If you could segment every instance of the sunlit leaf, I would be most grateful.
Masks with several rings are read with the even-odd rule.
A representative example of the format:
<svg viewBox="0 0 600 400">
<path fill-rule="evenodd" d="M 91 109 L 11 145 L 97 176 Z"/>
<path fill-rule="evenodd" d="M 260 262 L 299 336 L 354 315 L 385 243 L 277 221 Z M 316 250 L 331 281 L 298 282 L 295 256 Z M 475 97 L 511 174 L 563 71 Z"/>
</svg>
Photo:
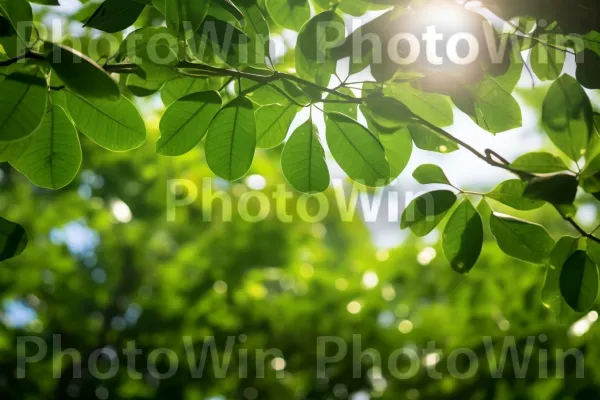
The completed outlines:
<svg viewBox="0 0 600 400">
<path fill-rule="evenodd" d="M 266 0 L 266 7 L 271 17 L 277 24 L 283 28 L 290 29 L 299 32 L 302 26 L 310 17 L 310 8 L 307 0 Z"/>
<path fill-rule="evenodd" d="M 401 218 L 401 229 L 409 228 L 417 236 L 421 237 L 430 233 L 439 223 L 456 202 L 457 198 L 453 192 L 445 190 L 440 190 L 423 194 L 411 201 L 404 211 Z"/>
<path fill-rule="evenodd" d="M 492 232 L 495 237 L 500 248 L 503 252 L 512 257 L 535 264 L 542 264 L 546 262 L 554 246 L 554 241 L 545 229 L 540 225 L 506 215 L 494 212 L 490 218 L 490 227 Z"/>
<path fill-rule="evenodd" d="M 563 69 L 566 57 L 566 53 L 564 50 L 557 48 L 550 42 L 551 46 L 541 43 L 537 43 L 531 50 L 530 60 L 531 66 L 535 74 L 541 81 L 554 80 L 560 76 Z"/>
<path fill-rule="evenodd" d="M 252 102 L 243 96 L 234 100 L 222 108 L 209 125 L 205 146 L 206 160 L 212 171 L 223 179 L 234 180 L 241 178 L 249 169 L 253 160 L 256 143 L 256 126 Z"/>
<path fill-rule="evenodd" d="M 82 154 L 77 131 L 63 109 L 58 106 L 52 106 L 46 115 L 41 125 L 32 136 L 26 149 L 18 158 L 10 160 L 12 165 L 31 180 L 36 186 L 52 189 L 59 189 L 70 183 L 76 175 L 80 167 L 82 159 Z"/>
<path fill-rule="evenodd" d="M 290 126 L 298 111 L 298 107 L 291 103 L 285 105 L 273 104 L 260 107 L 256 112 L 256 129 L 257 147 L 262 148 L 272 148 L 277 146 L 282 143 L 286 136 Z"/>
<path fill-rule="evenodd" d="M 549 153 L 541 152 L 531 152 L 518 157 L 515 161 L 511 163 L 511 167 L 524 171 L 535 173 L 550 173 L 568 170 L 568 168 L 562 159 Z"/>
<path fill-rule="evenodd" d="M 334 112 L 328 115 L 326 123 L 326 134 L 328 146 L 335 160 L 351 179 L 369 186 L 381 186 L 386 184 L 390 175 L 390 167 L 385 156 L 385 149 L 374 134 L 355 120 L 342 114 Z"/>
<path fill-rule="evenodd" d="M 284 175 L 288 181 L 296 190 L 307 193 L 323 192 L 329 185 L 329 174 L 324 151 L 319 139 L 317 130 L 315 125 L 309 120 L 297 128 L 292 134 L 286 143 L 281 156 L 281 163 Z"/>
<path fill-rule="evenodd" d="M 344 27 L 344 21 L 334 11 L 327 11 L 313 17 L 300 31 L 297 41 L 296 48 L 296 70 L 299 76 L 309 80 L 313 81 L 322 86 L 327 86 L 332 74 L 335 72 L 336 62 L 330 55 L 328 50 L 344 39 L 345 32 L 339 29 Z"/>
<path fill-rule="evenodd" d="M 397 84 L 385 86 L 384 94 L 392 97 L 404 104 L 411 112 L 434 125 L 440 127 L 445 127 L 450 125 L 454 122 L 453 116 L 452 103 L 448 97 L 438 94 L 425 92 L 415 89 L 409 84 Z"/>
<path fill-rule="evenodd" d="M 38 127 L 41 123 L 46 111 L 47 99 L 47 95 L 46 82 L 41 71 L 36 68 L 24 67 L 6 77 L 0 80 L 0 142 L 8 142 L 23 139 L 32 134 Z"/>
<path fill-rule="evenodd" d="M 206 92 L 193 93 L 178 100 L 166 109 L 160 121 L 160 129 L 161 135 L 156 144 L 156 150 L 157 154 L 168 156 L 176 156 L 184 154 L 189 151 L 201 141 L 205 134 L 211 121 L 221 108 L 222 101 L 220 95 L 214 91 L 208 91 Z"/>
<path fill-rule="evenodd" d="M 513 180 L 508 180 L 501 183 L 490 192 L 486 194 L 486 197 L 495 200 L 512 208 L 519 210 L 531 210 L 536 209 L 544 205 L 544 201 L 528 198 L 524 194 L 525 190 L 527 186 L 527 182 L 522 181 L 518 179 L 511 179 Z"/>
<path fill-rule="evenodd" d="M 572 160 L 577 161 L 585 152 L 588 142 L 593 130 L 593 117 L 591 104 L 587 95 L 579 83 L 571 76 L 565 74 L 553 83 L 544 100 L 542 111 L 542 121 L 547 134 L 554 144 Z"/>
<path fill-rule="evenodd" d="M 442 184 L 451 185 L 443 170 L 439 166 L 432 164 L 425 164 L 418 166 L 413 173 L 413 176 L 416 181 L 422 184 Z"/>
<path fill-rule="evenodd" d="M 123 96 L 117 101 L 112 101 L 104 99 L 88 99 L 67 90 L 66 94 L 68 110 L 78 129 L 99 145 L 113 151 L 124 151 L 131 150 L 140 146 L 144 143 L 146 134 L 145 124 L 137 109 L 128 99 Z"/>
</svg>

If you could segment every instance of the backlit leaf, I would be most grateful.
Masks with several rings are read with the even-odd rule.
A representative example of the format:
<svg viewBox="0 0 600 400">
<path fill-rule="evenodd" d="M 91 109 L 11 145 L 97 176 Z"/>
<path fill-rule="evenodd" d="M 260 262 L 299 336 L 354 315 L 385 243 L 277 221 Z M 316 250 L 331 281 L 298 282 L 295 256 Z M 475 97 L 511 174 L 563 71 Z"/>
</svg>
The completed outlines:
<svg viewBox="0 0 600 400">
<path fill-rule="evenodd" d="M 256 144 L 256 126 L 252 102 L 245 97 L 241 97 L 234 100 L 221 109 L 210 124 L 205 145 L 206 161 L 213 172 L 220 177 L 227 180 L 235 180 L 241 178 L 249 169 L 252 163 Z"/>
<path fill-rule="evenodd" d="M 512 257 L 535 264 L 542 264 L 546 262 L 553 248 L 555 243 L 546 230 L 540 225 L 506 215 L 494 212 L 490 218 L 490 227 L 492 232 L 495 237 L 500 248 L 503 252 Z"/>
<path fill-rule="evenodd" d="M 52 189 L 59 189 L 70 183 L 76 175 L 80 167 L 82 159 L 82 154 L 77 131 L 63 109 L 55 105 L 50 108 L 41 125 L 32 136 L 26 149 L 18 158 L 11 160 L 12 165 L 31 180 L 36 186 Z"/>
<path fill-rule="evenodd" d="M 186 153 L 199 143 L 205 135 L 209 125 L 213 118 L 221 108 L 222 101 L 220 95 L 215 91 L 193 93 L 178 100 L 166 109 L 160 121 L 160 129 L 161 135 L 158 140 L 156 146 L 156 150 L 157 154 L 168 156 L 178 156 Z"/>
<path fill-rule="evenodd" d="M 439 223 L 456 202 L 457 198 L 453 192 L 446 190 L 439 190 L 423 194 L 411 201 L 404 211 L 401 218 L 401 229 L 409 228 L 417 236 L 421 237 L 430 233 Z"/>
<path fill-rule="evenodd" d="M 66 93 L 68 110 L 78 129 L 99 145 L 113 151 L 127 151 L 141 146 L 145 140 L 146 130 L 144 121 L 131 101 L 123 96 L 117 101 L 112 101 L 104 99 L 87 99 L 75 93 L 68 91 Z"/>
<path fill-rule="evenodd" d="M 390 175 L 390 167 L 385 156 L 385 149 L 374 134 L 355 120 L 342 114 L 334 112 L 328 115 L 326 123 L 326 134 L 328 146 L 335 160 L 351 179 L 369 186 L 381 186 L 386 184 Z"/>
<path fill-rule="evenodd" d="M 297 128 L 292 134 L 286 143 L 281 156 L 281 163 L 284 174 L 289 183 L 298 191 L 306 193 L 314 193 L 324 191 L 329 185 L 330 179 L 324 151 L 319 139 L 317 130 L 315 125 L 309 120 Z"/>
</svg>

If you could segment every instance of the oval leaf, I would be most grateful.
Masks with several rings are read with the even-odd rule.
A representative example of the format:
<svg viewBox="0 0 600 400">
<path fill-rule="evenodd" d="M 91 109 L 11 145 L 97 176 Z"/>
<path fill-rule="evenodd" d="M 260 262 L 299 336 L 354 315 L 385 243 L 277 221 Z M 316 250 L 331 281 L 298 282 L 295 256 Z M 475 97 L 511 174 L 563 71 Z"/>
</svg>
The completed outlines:
<svg viewBox="0 0 600 400">
<path fill-rule="evenodd" d="M 32 69 L 28 68 L 22 68 L 0 81 L 0 142 L 8 142 L 23 139 L 32 134 L 40 125 L 45 115 L 47 103 L 47 95 L 46 82 L 41 71 L 37 68 Z"/>
<path fill-rule="evenodd" d="M 134 149 L 142 145 L 145 140 L 146 130 L 144 122 L 138 111 L 130 100 L 123 96 L 117 101 L 112 101 L 105 99 L 86 99 L 75 93 L 66 90 L 67 105 L 70 114 L 78 129 L 100 146 L 113 151 L 125 151 Z"/>
<path fill-rule="evenodd" d="M 241 97 L 234 100 L 221 109 L 212 121 L 209 127 L 205 147 L 206 159 L 209 166 L 214 173 L 225 180 L 235 180 L 244 176 L 251 166 L 254 154 L 256 142 L 256 126 L 252 102 L 245 97 Z"/>
<path fill-rule="evenodd" d="M 599 283 L 599 276 L 597 267 L 584 251 L 578 250 L 567 259 L 562 269 L 560 276 L 560 291 L 566 303 L 574 310 L 580 312 L 586 312 L 593 306 L 598 296 Z"/>
<path fill-rule="evenodd" d="M 385 149 L 374 134 L 356 121 L 342 114 L 334 112 L 328 115 L 326 123 L 326 135 L 328 147 L 336 161 L 351 179 L 368 186 L 379 186 L 384 185 L 388 182 L 390 174 L 390 167 L 385 156 Z"/>
<path fill-rule="evenodd" d="M 525 211 L 536 209 L 544 205 L 544 201 L 525 197 L 524 193 L 527 186 L 527 183 L 518 179 L 501 182 L 495 189 L 485 195 L 488 198 L 495 200 L 512 208 Z"/>
<path fill-rule="evenodd" d="M 323 148 L 320 143 L 317 130 L 310 120 L 309 120 L 296 129 L 286 143 L 281 156 L 281 163 L 284 175 L 290 184 L 298 191 L 308 193 L 323 192 L 329 185 L 330 178 L 325 158 L 325 154 Z"/>
<path fill-rule="evenodd" d="M 120 97 L 120 92 L 118 86 L 106 72 L 96 63 L 86 56 L 72 49 L 56 44 L 52 44 L 48 54 L 47 58 L 53 69 L 60 78 L 70 90 L 85 97 L 98 98 L 107 98 L 116 100 Z"/>
<path fill-rule="evenodd" d="M 550 173 L 564 171 L 568 170 L 568 168 L 562 160 L 562 159 L 549 153 L 541 152 L 530 152 L 519 157 L 510 165 L 514 168 L 533 173 Z"/>
<path fill-rule="evenodd" d="M 281 27 L 299 32 L 304 23 L 310 18 L 310 8 L 307 0 L 266 0 L 266 7 L 272 19 Z"/>
<path fill-rule="evenodd" d="M 451 185 L 451 184 L 443 171 L 439 166 L 432 164 L 424 164 L 416 168 L 412 175 L 416 181 L 422 184 L 442 184 Z"/>
<path fill-rule="evenodd" d="M 576 79 L 564 73 L 560 78 L 552 84 L 544 100 L 542 108 L 542 121 L 547 134 L 554 144 L 573 161 L 578 161 L 585 152 L 589 139 L 593 131 L 593 113 L 590 101 L 586 93 Z"/>
<path fill-rule="evenodd" d="M 10 162 L 14 167 L 26 176 L 37 186 L 52 189 L 59 189 L 70 183 L 75 177 L 81 165 L 82 153 L 77 132 L 64 110 L 58 106 L 52 106 L 40 127 L 32 136 L 28 146 L 21 156 Z"/>
<path fill-rule="evenodd" d="M 330 55 L 328 50 L 344 39 L 345 34 L 344 23 L 341 17 L 332 11 L 326 11 L 317 15 L 304 25 L 299 33 L 296 46 L 295 61 L 296 70 L 299 76 L 315 82 L 320 85 L 327 86 L 332 75 L 335 71 L 336 66 L 336 62 Z"/>
<path fill-rule="evenodd" d="M 480 255 L 483 243 L 483 224 L 480 216 L 469 200 L 465 198 L 454 211 L 450 217 L 445 227 L 442 238 L 442 247 L 445 255 L 451 266 L 456 272 L 463 273 L 468 273 L 475 264 Z"/>
<path fill-rule="evenodd" d="M 272 148 L 277 146 L 283 142 L 288 132 L 290 126 L 297 113 L 298 107 L 291 103 L 285 105 L 275 104 L 263 106 L 258 109 L 255 116 L 256 122 L 257 147 L 262 148 Z"/>
<path fill-rule="evenodd" d="M 445 190 L 440 190 L 427 193 L 416 198 L 407 206 L 402 215 L 401 220 L 401 228 L 404 229 L 408 227 L 415 235 L 421 237 L 427 235 L 434 229 L 456 202 L 457 198 L 453 192 Z"/>
<path fill-rule="evenodd" d="M 186 153 L 199 143 L 205 135 L 210 123 L 221 107 L 222 101 L 220 95 L 215 91 L 209 91 L 207 92 L 193 93 L 182 98 L 168 107 L 160 121 L 160 131 L 161 135 L 158 140 L 156 146 L 156 150 L 157 154 L 168 156 L 178 156 Z"/>
<path fill-rule="evenodd" d="M 542 226 L 506 215 L 494 212 L 490 218 L 490 228 L 497 241 L 500 248 L 503 252 L 512 257 L 535 264 L 543 264 L 548 258 L 554 246 L 554 241 Z"/>
</svg>

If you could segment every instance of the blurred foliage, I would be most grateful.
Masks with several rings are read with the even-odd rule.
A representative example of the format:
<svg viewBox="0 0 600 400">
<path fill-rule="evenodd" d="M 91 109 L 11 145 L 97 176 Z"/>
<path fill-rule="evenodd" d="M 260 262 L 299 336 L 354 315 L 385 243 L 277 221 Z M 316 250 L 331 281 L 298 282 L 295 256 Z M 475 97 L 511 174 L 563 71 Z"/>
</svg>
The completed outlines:
<svg viewBox="0 0 600 400">
<path fill-rule="evenodd" d="M 3 399 L 84 398 L 155 399 L 324 399 L 347 398 L 362 392 L 381 399 L 485 399 L 594 398 L 600 389 L 594 370 L 600 356 L 596 326 L 579 338 L 569 325 L 582 316 L 571 315 L 562 326 L 539 301 L 545 270 L 504 256 L 492 241 L 486 240 L 478 267 L 465 276 L 454 273 L 442 258 L 440 245 L 412 239 L 398 249 L 376 249 L 367 239 L 369 234 L 358 217 L 351 222 L 342 222 L 334 211 L 321 223 L 312 224 L 295 217 L 292 223 L 281 223 L 274 214 L 259 223 L 246 222 L 234 211 L 231 222 L 201 218 L 208 205 L 200 199 L 186 207 L 178 207 L 176 221 L 166 222 L 167 179 L 186 178 L 198 184 L 210 175 L 199 149 L 177 159 L 156 157 L 150 144 L 128 154 L 91 150 L 92 144 L 85 140 L 82 173 L 66 189 L 55 192 L 34 187 L 22 176 L 3 166 L 0 208 L 5 216 L 23 222 L 33 244 L 23 255 L 0 264 L 0 286 L 5 309 L 0 328 L 0 391 Z M 507 334 L 515 337 L 520 358 L 532 350 L 531 362 L 524 379 L 517 379 L 509 357 L 501 380 L 492 377 L 482 337 L 490 336 L 498 353 Z M 373 368 L 372 359 L 352 352 L 326 369 L 327 379 L 317 379 L 317 365 L 324 355 L 336 355 L 336 346 L 318 353 L 318 337 L 337 336 L 352 350 L 353 335 L 360 335 L 360 349 L 376 348 L 383 358 L 381 369 Z M 225 378 L 218 378 L 209 358 L 203 377 L 192 379 L 183 337 L 192 337 L 197 364 L 205 342 L 214 337 L 220 358 L 226 354 L 228 338 L 234 341 L 227 355 L 232 360 Z M 48 354 L 39 362 L 26 365 L 26 379 L 17 379 L 17 338 L 24 335 L 39 337 L 48 345 Z M 420 371 L 408 380 L 395 379 L 387 365 L 391 353 L 404 348 L 414 348 L 422 358 Z M 116 350 L 120 367 L 114 379 L 98 380 L 86 370 L 91 352 L 106 347 Z M 480 366 L 469 380 L 453 378 L 445 371 L 451 350 L 464 347 L 476 352 Z M 148 354 L 159 347 L 174 350 L 180 365 L 175 376 L 159 381 L 148 370 Z M 564 380 L 556 378 L 556 349 L 579 349 L 585 353 L 585 378 L 576 379 L 573 359 L 566 358 Z M 283 180 L 274 164 L 263 153 L 250 171 L 267 179 L 263 192 L 270 195 Z M 53 335 L 60 335 L 60 349 L 77 348 L 83 360 L 83 377 L 73 378 L 73 357 L 52 352 Z M 286 363 L 283 373 L 274 370 L 272 356 L 267 356 L 264 368 L 255 366 L 258 349 L 279 349 Z M 433 341 L 442 354 L 436 370 L 445 376 L 439 380 L 426 367 L 428 343 Z M 124 350 L 130 340 L 143 352 L 135 358 L 139 379 L 129 376 Z M 35 312 L 30 321 L 16 327 L 9 306 L 17 303 Z M 217 180 L 212 183 L 226 190 L 236 199 L 250 188 L 241 182 L 231 184 Z M 548 380 L 540 377 L 544 350 L 548 356 Z M 164 356 L 157 358 L 156 369 L 164 373 L 169 367 Z M 246 375 L 239 375 L 238 367 L 245 364 L 242 349 L 248 354 Z M 97 369 L 107 372 L 111 363 L 101 357 Z M 470 368 L 459 357 L 456 368 L 463 372 Z M 33 356 L 38 349 L 30 342 L 25 355 Z M 360 378 L 353 378 L 353 368 L 361 368 Z M 289 213 L 294 214 L 294 199 L 289 199 Z M 529 336 L 534 336 L 533 348 L 526 344 Z M 399 371 L 408 369 L 400 357 Z M 334 202 L 331 188 L 326 195 Z"/>
</svg>

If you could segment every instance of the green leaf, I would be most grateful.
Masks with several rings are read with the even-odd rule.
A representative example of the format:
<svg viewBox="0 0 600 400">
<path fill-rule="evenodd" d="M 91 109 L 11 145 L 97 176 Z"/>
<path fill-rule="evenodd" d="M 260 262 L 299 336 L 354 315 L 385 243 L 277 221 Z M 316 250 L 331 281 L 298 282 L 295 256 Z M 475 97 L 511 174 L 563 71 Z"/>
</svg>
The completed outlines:
<svg viewBox="0 0 600 400">
<path fill-rule="evenodd" d="M 301 192 L 308 193 L 322 192 L 329 186 L 330 178 L 325 158 L 325 153 L 319 139 L 317 130 L 315 125 L 309 120 L 297 128 L 286 143 L 281 156 L 281 164 L 284 175 L 293 188 Z"/>
<path fill-rule="evenodd" d="M 208 133 L 205 145 L 206 160 L 212 171 L 221 178 L 232 181 L 241 178 L 249 169 L 252 163 L 256 144 L 256 126 L 252 102 L 244 97 L 239 97 L 222 108 L 212 121 L 208 129 Z"/>
<path fill-rule="evenodd" d="M 41 71 L 36 67 L 32 68 L 28 66 L 19 69 L 0 81 L 0 142 L 8 142 L 23 139 L 32 134 L 40 125 L 45 115 L 47 102 L 47 93 L 46 82 Z"/>
<path fill-rule="evenodd" d="M 580 312 L 586 312 L 593 306 L 598 296 L 599 284 L 599 276 L 597 267 L 584 251 L 578 250 L 567 259 L 560 274 L 560 291 L 566 303 L 574 310 Z"/>
<path fill-rule="evenodd" d="M 219 94 L 215 91 L 207 91 L 188 95 L 177 101 L 167 108 L 162 117 L 160 123 L 160 131 L 161 135 L 156 144 L 156 150 L 157 154 L 168 156 L 176 156 L 184 154 L 189 151 L 201 141 L 205 134 L 211 121 L 221 108 L 222 100 Z"/>
<path fill-rule="evenodd" d="M 407 128 L 402 128 L 393 133 L 379 134 L 379 139 L 384 148 L 385 152 L 386 158 L 390 166 L 390 174 L 389 183 L 399 176 L 405 168 L 409 161 L 412 153 L 412 139 L 410 133 Z"/>
<path fill-rule="evenodd" d="M 341 17 L 332 11 L 326 11 L 315 16 L 307 23 L 302 28 L 299 33 L 296 45 L 295 62 L 297 74 L 302 78 L 313 81 L 322 86 L 327 86 L 333 73 L 335 72 L 336 62 L 330 54 L 330 49 L 340 43 L 344 38 L 345 31 L 339 29 L 344 27 L 344 23 Z"/>
<path fill-rule="evenodd" d="M 0 217 L 0 262 L 20 255 L 24 250 L 27 245 L 28 241 L 27 235 L 22 226 Z"/>
<path fill-rule="evenodd" d="M 535 264 L 543 264 L 548 258 L 554 246 L 554 241 L 542 226 L 526 221 L 506 215 L 495 212 L 490 216 L 490 228 L 497 241 L 500 248 L 503 252 L 512 257 Z"/>
<path fill-rule="evenodd" d="M 145 141 L 146 131 L 144 121 L 136 108 L 130 100 L 123 96 L 117 101 L 111 101 L 104 99 L 87 99 L 67 90 L 66 94 L 68 110 L 77 128 L 100 146 L 113 151 L 126 151 L 134 149 L 142 145 Z"/>
<path fill-rule="evenodd" d="M 358 113 L 358 107 L 357 103 L 349 102 L 324 102 L 324 110 L 326 113 L 337 112 L 349 116 L 350 118 L 357 119 Z M 350 96 L 354 98 L 355 97 L 351 89 L 344 87 L 340 89 L 339 88 L 338 92 Z M 331 94 L 327 96 L 327 100 L 337 100 L 346 101 L 339 96 L 331 95 Z"/>
<path fill-rule="evenodd" d="M 216 19 L 209 15 L 206 17 L 194 36 L 187 42 L 192 53 L 202 61 L 214 63 L 215 58 L 224 62 L 234 67 L 247 64 L 248 58 L 248 51 L 247 47 L 250 40 L 245 33 L 230 23 Z"/>
<path fill-rule="evenodd" d="M 413 173 L 414 179 L 421 184 L 442 184 L 451 185 L 451 184 L 443 171 L 439 166 L 432 164 L 425 164 L 418 166 Z"/>
<path fill-rule="evenodd" d="M 269 45 L 270 33 L 269 26 L 263 15 L 262 11 L 258 4 L 252 0 L 242 0 L 237 2 L 239 8 L 243 15 L 243 30 L 251 40 L 249 46 L 249 58 L 248 65 L 265 66 L 265 60 L 269 55 Z"/>
<path fill-rule="evenodd" d="M 379 139 L 384 148 L 385 152 L 386 158 L 390 166 L 390 172 L 389 183 L 397 178 L 405 168 L 409 161 L 412 153 L 412 138 L 406 126 L 398 128 L 382 128 L 379 124 L 375 123 L 370 113 L 361 108 L 361 110 L 367 122 L 368 127 Z"/>
<path fill-rule="evenodd" d="M 568 205 L 574 202 L 578 186 L 578 180 L 575 175 L 564 173 L 555 173 L 538 176 L 529 181 L 523 193 L 527 197 L 531 199 L 544 201 L 556 205 Z"/>
<path fill-rule="evenodd" d="M 144 97 L 149 96 L 155 93 L 160 90 L 163 85 L 165 80 L 160 77 L 156 77 L 148 78 L 144 79 L 135 74 L 131 74 L 127 76 L 126 82 L 126 86 L 131 92 L 134 96 L 139 97 Z"/>
<path fill-rule="evenodd" d="M 423 150 L 432 151 L 442 153 L 450 153 L 459 149 L 457 144 L 441 136 L 437 133 L 426 126 L 418 124 L 410 124 L 408 127 L 413 140 L 416 147 Z"/>
<path fill-rule="evenodd" d="M 124 30 L 133 24 L 141 14 L 145 6 L 144 2 L 133 0 L 105 0 L 85 23 L 84 26 L 97 29 L 105 32 L 112 33 Z"/>
<path fill-rule="evenodd" d="M 272 148 L 277 146 L 283 142 L 288 132 L 290 126 L 298 111 L 298 107 L 291 103 L 285 105 L 273 104 L 260 107 L 256 112 L 255 116 L 256 122 L 256 129 L 257 147 L 262 148 Z"/>
<path fill-rule="evenodd" d="M 577 63 L 576 76 L 577 79 L 581 85 L 589 89 L 600 89 L 600 55 L 590 50 L 585 50 L 583 53 L 583 61 Z"/>
<path fill-rule="evenodd" d="M 588 238 L 586 240 L 587 249 L 587 253 L 588 255 L 597 266 L 600 261 L 600 243 L 599 243 L 592 239 Z"/>
<path fill-rule="evenodd" d="M 271 17 L 276 24 L 284 28 L 299 32 L 305 22 L 309 20 L 310 16 L 310 8 L 307 0 L 266 0 L 266 7 Z"/>
<path fill-rule="evenodd" d="M 468 273 L 475 264 L 480 255 L 483 243 L 483 224 L 480 216 L 467 197 L 458 206 L 451 215 L 445 227 L 442 237 L 442 247 L 445 255 L 451 266 L 456 272 L 463 273 Z"/>
<path fill-rule="evenodd" d="M 365 118 L 385 129 L 395 129 L 406 126 L 408 124 L 414 121 L 414 114 L 402 103 L 391 97 L 387 97 L 376 94 L 366 96 L 366 107 L 361 106 L 361 111 L 365 116 Z"/>
<path fill-rule="evenodd" d="M 191 29 L 190 35 L 193 35 L 197 31 L 207 15 L 210 7 L 211 1 L 185 0 L 179 0 L 180 12 L 181 21 L 185 30 L 189 27 L 185 25 L 190 23 L 189 29 Z"/>
<path fill-rule="evenodd" d="M 161 90 L 161 98 L 165 106 L 169 106 L 176 101 L 190 94 L 204 91 L 217 90 L 222 86 L 223 82 L 221 78 L 197 78 L 182 76 L 180 76 L 169 80 L 164 84 Z"/>
<path fill-rule="evenodd" d="M 512 180 L 508 180 L 501 183 L 494 189 L 485 195 L 488 198 L 495 200 L 512 208 L 525 211 L 536 209 L 544 205 L 544 201 L 540 200 L 537 200 L 525 197 L 524 193 L 528 183 L 517 179 Z"/>
<path fill-rule="evenodd" d="M 431 232 L 439 223 L 456 202 L 457 198 L 453 192 L 446 190 L 439 190 L 426 193 L 412 200 L 403 212 L 401 219 L 401 229 L 409 228 L 415 235 L 420 237 L 425 236 Z"/>
<path fill-rule="evenodd" d="M 591 193 L 595 193 L 600 192 L 600 155 L 599 155 L 590 160 L 581 173 L 581 186 L 586 192 Z"/>
<path fill-rule="evenodd" d="M 165 27 L 146 27 L 131 32 L 121 43 L 117 54 L 114 59 L 118 62 L 122 62 L 124 59 L 129 58 L 134 63 L 144 66 L 145 63 L 151 63 L 157 65 L 172 65 L 177 63 L 180 50 L 177 38 Z"/>
<path fill-rule="evenodd" d="M 564 74 L 552 84 L 544 100 L 542 110 L 542 121 L 547 134 L 554 144 L 572 160 L 577 161 L 585 152 L 589 138 L 593 131 L 593 116 L 591 103 L 586 93 L 577 81 L 571 76 Z"/>
<path fill-rule="evenodd" d="M 120 97 L 120 91 L 115 81 L 96 63 L 84 55 L 70 48 L 55 44 L 51 44 L 47 54 L 47 58 L 53 69 L 59 77 L 70 90 L 82 96 L 92 98 L 106 98 L 115 100 Z"/>
<path fill-rule="evenodd" d="M 11 162 L 18 159 L 25 151 L 29 145 L 31 140 L 34 135 L 31 135 L 25 139 L 11 142 L 0 142 L 0 162 Z"/>
<path fill-rule="evenodd" d="M 464 112 L 472 118 L 474 122 L 487 131 L 491 133 L 498 133 L 517 128 L 522 126 L 522 115 L 520 106 L 512 95 L 507 91 L 494 79 L 489 78 L 482 81 L 472 89 L 464 97 L 453 97 L 455 104 Z"/>
<path fill-rule="evenodd" d="M 59 189 L 70 183 L 75 177 L 81 165 L 82 153 L 77 132 L 64 110 L 58 106 L 52 106 L 46 115 L 42 124 L 32 136 L 26 149 L 18 158 L 11 160 L 11 165 L 21 172 L 37 186 L 50 189 Z"/>
<path fill-rule="evenodd" d="M 326 136 L 328 146 L 335 160 L 350 178 L 367 186 L 379 186 L 384 185 L 388 182 L 390 174 L 390 167 L 386 159 L 384 147 L 373 133 L 353 119 L 342 114 L 334 112 L 328 115 L 326 122 Z"/>
<path fill-rule="evenodd" d="M 385 85 L 384 94 L 392 97 L 404 104 L 411 112 L 423 119 L 438 127 L 445 127 L 453 124 L 453 116 L 452 103 L 448 97 L 440 94 L 426 92 L 413 88 L 409 83 L 404 84 Z"/>
<path fill-rule="evenodd" d="M 554 47 L 550 47 L 543 43 L 538 43 L 531 49 L 530 62 L 533 70 L 536 75 L 541 81 L 554 80 L 560 76 L 563 69 L 566 58 L 566 51 L 558 49 Z"/>
<path fill-rule="evenodd" d="M 518 157 L 511 165 L 511 167 L 524 171 L 532 173 L 550 173 L 564 171 L 568 170 L 568 168 L 562 160 L 562 159 L 549 153 L 541 152 L 531 152 Z"/>
<path fill-rule="evenodd" d="M 243 18 L 243 15 L 239 8 L 230 0 L 216 0 L 214 1 L 233 16 L 237 18 Z"/>
<path fill-rule="evenodd" d="M 578 239 L 571 237 L 565 236 L 559 239 L 551 253 L 547 267 L 545 279 L 541 294 L 543 304 L 550 309 L 563 321 L 574 313 L 562 297 L 560 290 L 560 277 L 563 266 L 568 258 L 577 250 L 578 244 Z"/>
<path fill-rule="evenodd" d="M 30 24 L 33 20 L 32 7 L 26 0 L 0 0 L 0 15 L 3 15 L 9 23 L 16 37 L 20 40 L 22 45 L 29 45 L 31 39 L 33 29 L 28 25 L 23 29 L 22 23 Z M 10 50 L 16 50 L 19 45 L 13 42 L 12 45 L 16 47 Z M 17 55 L 17 53 L 10 55 L 11 57 Z"/>
</svg>

